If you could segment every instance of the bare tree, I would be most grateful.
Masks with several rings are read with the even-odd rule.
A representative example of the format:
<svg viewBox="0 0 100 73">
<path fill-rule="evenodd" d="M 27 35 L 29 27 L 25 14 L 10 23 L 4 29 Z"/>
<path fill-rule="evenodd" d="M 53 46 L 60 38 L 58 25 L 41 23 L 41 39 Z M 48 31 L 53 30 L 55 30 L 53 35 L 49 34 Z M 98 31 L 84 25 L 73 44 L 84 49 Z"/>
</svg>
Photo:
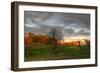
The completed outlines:
<svg viewBox="0 0 100 73">
<path fill-rule="evenodd" d="M 62 31 L 60 29 L 56 28 L 52 28 L 49 32 L 49 34 L 51 38 L 50 40 L 53 47 L 51 48 L 54 49 L 58 46 L 58 41 L 62 39 L 63 35 L 62 36 Z"/>
</svg>

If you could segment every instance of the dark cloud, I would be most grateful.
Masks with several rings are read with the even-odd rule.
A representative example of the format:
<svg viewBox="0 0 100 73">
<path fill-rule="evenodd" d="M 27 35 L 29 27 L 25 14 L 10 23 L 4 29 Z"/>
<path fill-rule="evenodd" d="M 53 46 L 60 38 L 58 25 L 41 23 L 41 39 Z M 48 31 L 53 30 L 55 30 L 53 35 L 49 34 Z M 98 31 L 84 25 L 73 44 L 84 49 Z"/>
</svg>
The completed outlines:
<svg viewBox="0 0 100 73">
<path fill-rule="evenodd" d="M 77 35 L 90 35 L 90 32 L 86 30 L 82 29 L 75 34 Z"/>
<path fill-rule="evenodd" d="M 66 13 L 50 12 L 46 12 L 30 11 L 26 11 L 24 12 L 24 16 L 25 32 L 43 33 L 45 33 L 45 34 L 50 30 L 53 28 L 58 28 L 64 32 L 66 36 L 71 36 L 76 34 L 77 35 L 90 35 L 90 15 L 88 14 L 70 13 Z"/>
<path fill-rule="evenodd" d="M 66 29 L 65 32 L 66 36 L 71 36 L 75 34 L 75 31 L 72 29 Z"/>
</svg>

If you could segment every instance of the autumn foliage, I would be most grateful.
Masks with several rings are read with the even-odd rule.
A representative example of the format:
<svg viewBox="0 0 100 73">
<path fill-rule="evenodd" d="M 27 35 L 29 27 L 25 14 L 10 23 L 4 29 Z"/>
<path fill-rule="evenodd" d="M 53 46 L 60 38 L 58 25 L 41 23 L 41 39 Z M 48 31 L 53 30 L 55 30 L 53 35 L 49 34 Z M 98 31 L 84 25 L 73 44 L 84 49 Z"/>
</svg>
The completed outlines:
<svg viewBox="0 0 100 73">
<path fill-rule="evenodd" d="M 52 40 L 57 41 L 58 41 L 58 44 L 61 45 L 69 45 L 74 46 L 85 45 L 89 45 L 90 43 L 90 41 L 85 39 L 83 40 L 72 41 L 68 42 L 64 42 L 64 40 L 58 40 L 46 35 L 39 34 L 37 35 L 33 33 L 29 32 L 26 32 L 24 35 L 24 41 L 25 45 L 29 45 L 33 43 L 33 44 L 36 43 L 41 43 L 48 44 L 52 44 Z"/>
<path fill-rule="evenodd" d="M 33 42 L 33 34 L 29 32 L 27 33 L 25 33 L 24 36 L 24 41 L 25 45 L 30 44 L 34 43 Z"/>
<path fill-rule="evenodd" d="M 26 32 L 24 35 L 24 41 L 25 45 L 27 45 L 38 42 L 39 43 L 48 43 L 48 41 L 50 38 L 50 37 L 43 35 L 39 35 L 41 34 L 37 35 L 33 34 L 34 33 Z"/>
</svg>

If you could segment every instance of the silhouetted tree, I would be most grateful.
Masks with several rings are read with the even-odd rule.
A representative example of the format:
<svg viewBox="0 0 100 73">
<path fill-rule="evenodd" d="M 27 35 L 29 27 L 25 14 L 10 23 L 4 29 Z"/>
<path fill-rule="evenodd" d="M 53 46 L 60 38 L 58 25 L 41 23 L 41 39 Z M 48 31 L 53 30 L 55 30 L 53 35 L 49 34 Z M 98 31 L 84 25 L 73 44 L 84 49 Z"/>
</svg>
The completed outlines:
<svg viewBox="0 0 100 73">
<path fill-rule="evenodd" d="M 63 36 L 62 33 L 62 31 L 61 30 L 57 28 L 54 28 L 50 30 L 49 33 L 49 34 L 51 38 L 50 40 L 53 47 L 51 48 L 55 49 L 58 45 L 58 40 L 61 40 Z"/>
</svg>

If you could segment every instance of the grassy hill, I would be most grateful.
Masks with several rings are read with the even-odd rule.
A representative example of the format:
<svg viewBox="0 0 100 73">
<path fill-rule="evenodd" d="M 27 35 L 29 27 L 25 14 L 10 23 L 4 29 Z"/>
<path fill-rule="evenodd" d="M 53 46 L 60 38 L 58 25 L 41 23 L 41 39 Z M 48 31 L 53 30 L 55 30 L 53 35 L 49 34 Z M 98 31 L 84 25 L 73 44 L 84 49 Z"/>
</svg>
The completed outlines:
<svg viewBox="0 0 100 73">
<path fill-rule="evenodd" d="M 36 61 L 40 60 L 38 61 L 42 60 L 40 61 L 45 60 L 54 60 L 69 59 L 79 59 L 90 58 L 90 49 L 89 45 L 84 45 L 74 46 L 62 45 L 64 46 L 60 45 L 58 46 L 54 49 L 52 49 L 52 45 L 48 44 L 45 44 L 35 43 L 30 45 L 26 47 L 25 48 L 25 54 L 24 52 L 25 56 L 25 61 Z"/>
</svg>

